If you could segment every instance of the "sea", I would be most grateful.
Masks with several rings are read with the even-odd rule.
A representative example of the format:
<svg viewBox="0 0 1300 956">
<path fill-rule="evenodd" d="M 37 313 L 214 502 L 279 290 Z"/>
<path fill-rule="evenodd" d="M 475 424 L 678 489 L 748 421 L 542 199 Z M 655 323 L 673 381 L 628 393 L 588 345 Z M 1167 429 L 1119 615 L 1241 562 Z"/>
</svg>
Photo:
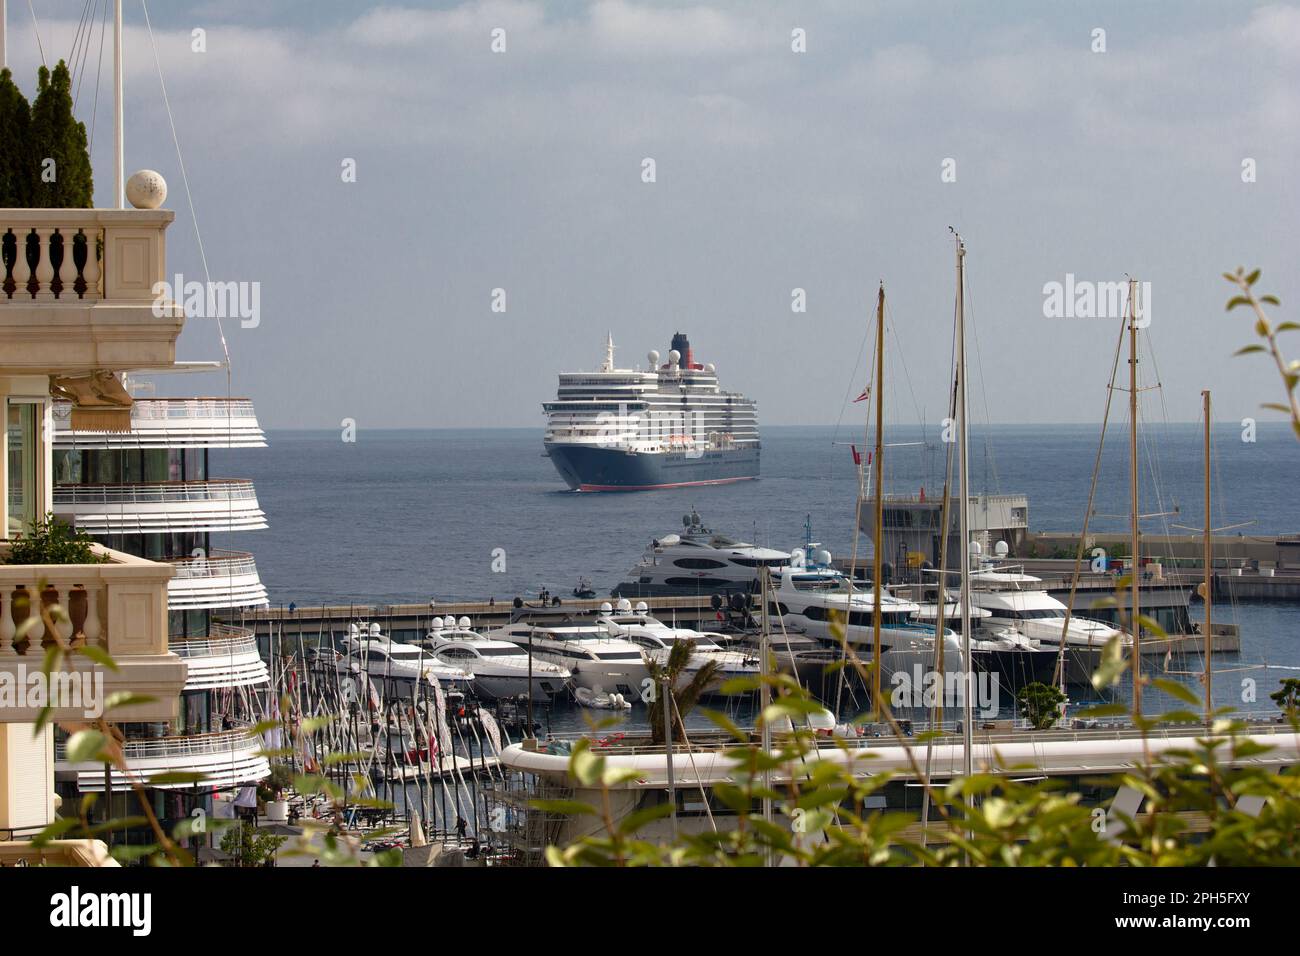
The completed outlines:
<svg viewBox="0 0 1300 956">
<path fill-rule="evenodd" d="M 268 448 L 212 451 L 212 474 L 253 479 L 269 530 L 214 536 L 214 546 L 252 551 L 273 605 L 384 605 L 467 599 L 534 597 L 543 590 L 564 598 L 582 577 L 603 593 L 621 582 L 653 539 L 678 530 L 693 508 L 715 532 L 785 550 L 804 544 L 806 529 L 836 556 L 849 554 L 854 542 L 854 503 L 860 481 L 854 450 L 865 460 L 874 440 L 860 426 L 768 427 L 763 428 L 761 478 L 734 484 L 624 493 L 570 493 L 543 452 L 540 429 L 458 430 L 361 430 L 348 442 L 336 431 L 268 431 Z M 1027 494 L 1031 531 L 1078 531 L 1084 517 L 1101 431 L 1097 425 L 991 425 L 971 431 L 971 491 Z M 1261 423 L 1253 430 L 1218 424 L 1212 434 L 1212 527 L 1247 536 L 1300 532 L 1300 444 L 1285 423 Z M 1148 534 L 1185 533 L 1203 526 L 1203 442 L 1200 424 L 1146 424 L 1138 433 L 1143 527 Z M 1216 697 L 1235 704 L 1243 674 L 1256 676 L 1263 704 L 1279 676 L 1300 676 L 1300 604 L 1241 603 L 1216 610 L 1216 620 L 1241 625 L 1243 652 L 1214 666 L 1233 676 L 1216 678 Z M 884 456 L 885 492 L 941 495 L 948 445 L 938 427 L 887 427 Z M 1105 437 L 1091 528 L 1100 532 L 1128 527 L 1128 429 L 1114 426 Z M 858 543 L 860 556 L 871 554 L 865 535 Z"/>
</svg>

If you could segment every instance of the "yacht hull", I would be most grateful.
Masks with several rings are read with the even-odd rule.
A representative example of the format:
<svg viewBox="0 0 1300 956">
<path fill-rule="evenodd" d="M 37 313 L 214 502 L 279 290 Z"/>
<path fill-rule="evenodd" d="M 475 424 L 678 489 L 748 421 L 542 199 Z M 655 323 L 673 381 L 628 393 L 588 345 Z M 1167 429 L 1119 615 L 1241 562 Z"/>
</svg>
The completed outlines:
<svg viewBox="0 0 1300 956">
<path fill-rule="evenodd" d="M 754 447 L 708 450 L 696 455 L 683 451 L 657 453 L 628 451 L 623 449 L 582 444 L 549 443 L 545 446 L 550 459 L 571 490 L 584 491 L 637 491 L 727 483 L 755 478 L 759 475 L 759 449 Z"/>
</svg>

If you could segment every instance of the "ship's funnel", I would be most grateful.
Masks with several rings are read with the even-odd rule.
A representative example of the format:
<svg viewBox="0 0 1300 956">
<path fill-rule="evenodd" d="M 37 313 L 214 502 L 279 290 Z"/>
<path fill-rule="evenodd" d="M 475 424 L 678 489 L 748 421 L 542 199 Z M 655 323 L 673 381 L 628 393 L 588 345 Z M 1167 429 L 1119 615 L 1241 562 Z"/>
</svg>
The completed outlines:
<svg viewBox="0 0 1300 956">
<path fill-rule="evenodd" d="M 685 333 L 676 332 L 672 338 L 671 349 L 675 351 L 681 356 L 678 367 L 682 369 L 689 369 L 694 367 L 693 355 L 689 341 Z"/>
</svg>

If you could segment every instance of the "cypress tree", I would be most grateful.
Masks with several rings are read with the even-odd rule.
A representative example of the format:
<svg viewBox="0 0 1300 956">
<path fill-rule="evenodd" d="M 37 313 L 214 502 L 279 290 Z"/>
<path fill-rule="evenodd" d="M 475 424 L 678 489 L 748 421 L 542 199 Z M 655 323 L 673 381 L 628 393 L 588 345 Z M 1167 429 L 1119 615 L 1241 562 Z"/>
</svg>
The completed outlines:
<svg viewBox="0 0 1300 956">
<path fill-rule="evenodd" d="M 39 72 L 39 90 L 31 110 L 31 122 L 27 160 L 32 173 L 32 206 L 39 208 L 87 208 L 93 205 L 93 181 L 84 123 L 76 121 L 72 109 L 70 71 L 61 59 L 52 73 L 42 65 Z M 53 181 L 47 182 L 48 159 L 54 160 Z"/>
<path fill-rule="evenodd" d="M 4 131 L 0 139 L 0 208 L 25 208 L 31 206 L 31 188 L 32 174 L 28 152 L 30 121 L 30 108 L 28 102 L 12 78 L 11 70 L 5 68 L 0 73 L 0 130 Z"/>
</svg>

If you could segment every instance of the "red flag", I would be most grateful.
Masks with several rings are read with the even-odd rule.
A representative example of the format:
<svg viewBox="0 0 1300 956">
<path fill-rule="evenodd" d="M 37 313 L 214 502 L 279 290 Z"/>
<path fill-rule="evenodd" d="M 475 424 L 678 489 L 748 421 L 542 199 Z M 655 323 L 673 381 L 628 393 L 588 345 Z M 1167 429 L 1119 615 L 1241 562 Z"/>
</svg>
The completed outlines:
<svg viewBox="0 0 1300 956">
<path fill-rule="evenodd" d="M 862 401 L 869 399 L 871 385 L 868 384 L 859 396 L 853 400 L 853 404 Z"/>
</svg>

